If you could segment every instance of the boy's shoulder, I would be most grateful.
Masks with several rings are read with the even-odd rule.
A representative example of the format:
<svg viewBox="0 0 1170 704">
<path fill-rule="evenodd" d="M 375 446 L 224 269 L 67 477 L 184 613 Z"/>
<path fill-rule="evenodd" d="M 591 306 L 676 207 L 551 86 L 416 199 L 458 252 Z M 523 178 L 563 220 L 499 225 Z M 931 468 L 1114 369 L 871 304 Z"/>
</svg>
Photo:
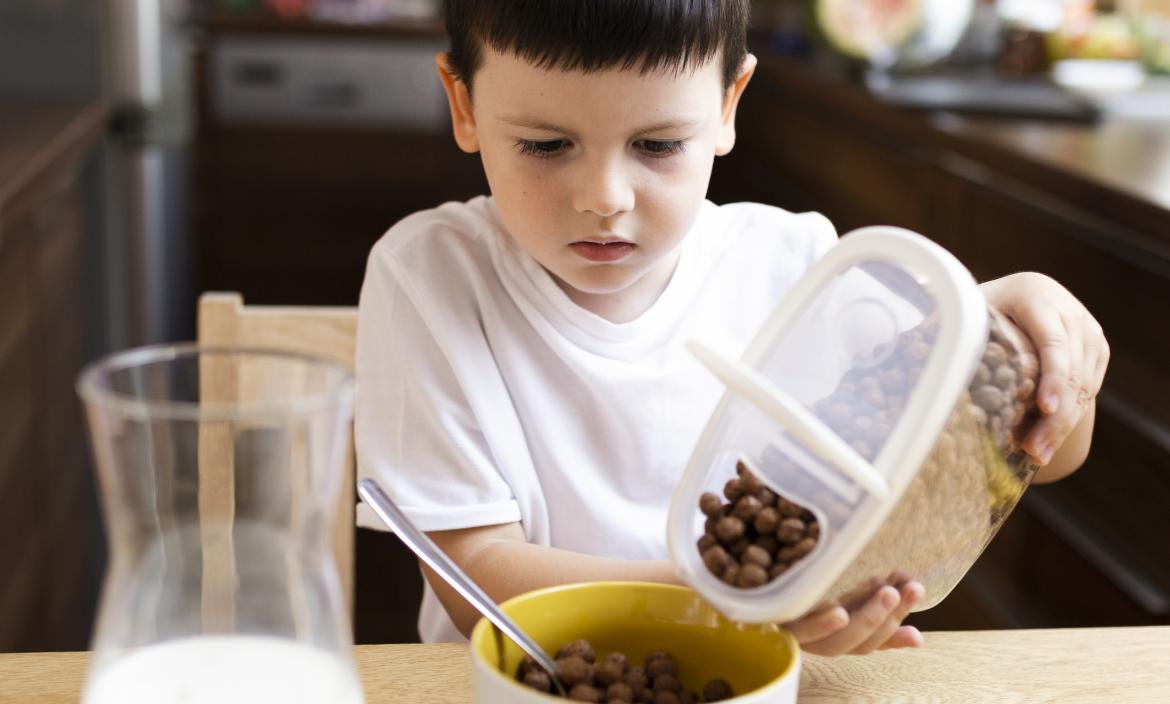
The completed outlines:
<svg viewBox="0 0 1170 704">
<path fill-rule="evenodd" d="M 478 307 L 477 299 L 497 283 L 495 251 L 503 235 L 494 204 L 489 197 L 481 196 L 465 202 L 448 202 L 433 208 L 413 213 L 394 224 L 374 245 L 368 256 L 359 308 L 369 312 L 384 311 L 387 301 L 409 300 L 416 311 L 433 321 L 465 314 L 474 314 Z"/>
<path fill-rule="evenodd" d="M 489 196 L 480 196 L 465 202 L 446 202 L 436 207 L 416 212 L 395 223 L 375 244 L 371 256 L 405 260 L 438 255 L 477 246 L 482 247 L 485 238 L 500 228 Z"/>
<path fill-rule="evenodd" d="M 753 202 L 736 202 L 716 206 L 710 203 L 700 219 L 700 227 L 707 235 L 704 239 L 718 247 L 732 247 L 753 250 L 765 247 L 765 251 L 779 249 L 789 253 L 804 253 L 819 256 L 837 241 L 837 231 L 826 217 L 816 212 L 795 213 L 775 206 Z"/>
<path fill-rule="evenodd" d="M 435 306 L 441 300 L 447 308 L 467 307 L 476 299 L 483 283 L 491 284 L 499 278 L 495 276 L 498 244 L 503 235 L 491 198 L 481 196 L 465 202 L 450 202 L 409 215 L 396 223 L 375 243 L 368 256 L 363 290 L 379 291 L 402 290 L 419 306 L 425 297 Z"/>
</svg>

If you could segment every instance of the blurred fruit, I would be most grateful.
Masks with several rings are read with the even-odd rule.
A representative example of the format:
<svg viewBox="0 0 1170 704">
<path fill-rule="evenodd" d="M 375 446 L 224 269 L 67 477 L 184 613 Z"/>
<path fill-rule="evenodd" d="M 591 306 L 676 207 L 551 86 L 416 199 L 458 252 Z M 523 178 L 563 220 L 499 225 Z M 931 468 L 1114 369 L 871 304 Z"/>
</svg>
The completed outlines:
<svg viewBox="0 0 1170 704">
<path fill-rule="evenodd" d="M 1117 15 L 1101 15 L 1085 23 L 1074 26 L 1066 26 L 1050 34 L 1048 38 L 1048 50 L 1052 61 L 1074 58 L 1085 59 L 1114 59 L 1131 60 L 1140 58 L 1142 51 L 1141 45 L 1133 20 Z"/>
<path fill-rule="evenodd" d="M 825 36 L 836 49 L 847 55 L 857 58 L 872 59 L 875 53 L 892 51 L 906 43 L 922 25 L 922 0 L 817 0 L 816 7 L 817 21 Z"/>
</svg>

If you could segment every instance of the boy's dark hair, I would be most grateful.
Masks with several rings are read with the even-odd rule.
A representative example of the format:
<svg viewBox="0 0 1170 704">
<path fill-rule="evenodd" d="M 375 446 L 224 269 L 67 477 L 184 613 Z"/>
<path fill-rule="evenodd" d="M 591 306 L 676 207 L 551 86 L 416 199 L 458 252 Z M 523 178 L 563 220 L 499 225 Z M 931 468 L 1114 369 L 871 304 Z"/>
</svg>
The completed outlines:
<svg viewBox="0 0 1170 704">
<path fill-rule="evenodd" d="M 470 89 L 473 77 L 481 65 L 483 45 L 504 53 L 512 53 L 540 67 L 592 71 L 610 68 L 638 68 L 645 73 L 660 68 L 680 70 L 699 66 L 717 56 L 721 56 L 724 88 L 732 85 L 746 53 L 746 34 L 750 0 L 446 0 L 446 25 L 451 44 L 448 56 L 452 72 Z"/>
</svg>

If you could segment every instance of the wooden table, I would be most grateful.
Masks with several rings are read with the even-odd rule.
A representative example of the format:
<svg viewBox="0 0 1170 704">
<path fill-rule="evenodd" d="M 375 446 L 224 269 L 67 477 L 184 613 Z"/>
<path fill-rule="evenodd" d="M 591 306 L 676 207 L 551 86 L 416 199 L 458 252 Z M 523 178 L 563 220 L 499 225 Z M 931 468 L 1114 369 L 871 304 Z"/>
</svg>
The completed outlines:
<svg viewBox="0 0 1170 704">
<path fill-rule="evenodd" d="M 1020 703 L 1025 702 L 1170 702 L 1170 627 L 1149 627 L 928 633 L 924 650 L 887 652 L 861 657 L 821 658 L 807 655 L 802 674 L 800 702 L 891 701 Z M 429 704 L 470 702 L 471 667 L 465 644 L 435 645 L 377 645 L 357 647 L 356 652 L 368 704 L 410 703 Z M 86 653 L 0 654 L 0 704 L 70 704 L 78 701 L 88 657 Z"/>
</svg>

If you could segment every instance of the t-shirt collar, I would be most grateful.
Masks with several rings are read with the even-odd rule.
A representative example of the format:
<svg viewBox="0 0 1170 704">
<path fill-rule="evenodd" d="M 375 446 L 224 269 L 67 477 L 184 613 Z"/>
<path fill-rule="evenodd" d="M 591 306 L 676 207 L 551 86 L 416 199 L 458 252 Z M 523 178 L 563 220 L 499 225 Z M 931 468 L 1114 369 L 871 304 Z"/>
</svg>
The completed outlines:
<svg viewBox="0 0 1170 704">
<path fill-rule="evenodd" d="M 705 201 L 691 230 L 681 241 L 678 260 L 669 281 L 657 300 L 637 318 L 623 323 L 614 323 L 582 307 L 572 300 L 543 267 L 514 241 L 504 228 L 493 199 L 488 199 L 488 209 L 495 223 L 495 243 L 500 255 L 501 275 L 513 293 L 528 299 L 544 318 L 560 332 L 581 346 L 603 355 L 622 358 L 635 357 L 660 344 L 675 331 L 691 302 L 700 280 L 697 234 L 702 228 L 704 219 L 715 206 Z"/>
</svg>

